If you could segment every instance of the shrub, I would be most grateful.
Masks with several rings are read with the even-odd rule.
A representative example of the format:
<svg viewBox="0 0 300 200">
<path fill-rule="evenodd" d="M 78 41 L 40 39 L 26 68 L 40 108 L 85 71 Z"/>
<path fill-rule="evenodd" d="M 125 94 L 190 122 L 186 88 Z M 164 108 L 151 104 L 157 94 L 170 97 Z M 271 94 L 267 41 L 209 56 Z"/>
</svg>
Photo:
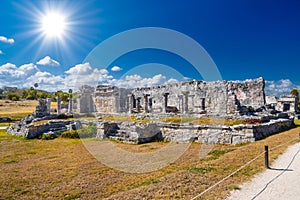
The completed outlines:
<svg viewBox="0 0 300 200">
<path fill-rule="evenodd" d="M 79 129 L 78 130 L 78 135 L 82 138 L 95 137 L 97 133 L 97 128 L 95 124 L 93 123 L 85 126 L 83 126 Z"/>
<path fill-rule="evenodd" d="M 14 93 L 9 93 L 8 92 L 7 97 L 9 100 L 18 101 L 20 98 L 21 97 Z"/>
<path fill-rule="evenodd" d="M 60 136 L 60 137 L 65 138 L 79 138 L 79 135 L 77 131 L 75 130 L 66 130 L 68 131 L 64 131 Z"/>
<path fill-rule="evenodd" d="M 50 140 L 55 138 L 54 134 L 43 134 L 41 138 L 43 140 Z"/>
<path fill-rule="evenodd" d="M 67 118 L 72 117 L 64 114 L 61 114 L 57 116 L 57 119 L 69 119 Z"/>
</svg>

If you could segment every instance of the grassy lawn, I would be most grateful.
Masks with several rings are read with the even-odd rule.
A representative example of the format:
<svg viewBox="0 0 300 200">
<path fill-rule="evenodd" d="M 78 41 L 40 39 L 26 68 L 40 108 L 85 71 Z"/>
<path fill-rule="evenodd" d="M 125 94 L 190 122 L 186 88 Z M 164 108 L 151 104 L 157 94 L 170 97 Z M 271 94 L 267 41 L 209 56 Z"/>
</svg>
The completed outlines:
<svg viewBox="0 0 300 200">
<path fill-rule="evenodd" d="M 15 121 L 16 120 L 20 120 L 20 119 L 25 117 L 33 112 L 38 104 L 38 102 L 34 100 L 35 101 L 14 101 L 4 100 L 0 100 L 0 117 L 8 117 Z M 51 108 L 56 108 L 56 102 L 52 102 L 51 104 Z"/>
<path fill-rule="evenodd" d="M 13 119 L 19 119 L 24 117 L 30 114 L 34 111 L 37 104 L 37 101 L 16 101 L 0 100 L 0 117 L 9 117 Z"/>
<path fill-rule="evenodd" d="M 204 158 L 199 159 L 199 151 L 201 144 L 192 144 L 182 157 L 170 165 L 160 170 L 143 174 L 132 174 L 118 171 L 105 166 L 95 159 L 85 148 L 80 139 L 28 140 L 11 136 L 0 130 L 0 167 L 1 171 L 0 182 L 0 199 L 42 199 L 46 198 L 55 199 L 101 199 L 105 198 L 112 199 L 190 199 L 234 171 L 245 163 L 264 151 L 264 145 L 268 144 L 270 148 L 291 140 L 293 141 L 270 152 L 271 161 L 278 157 L 288 146 L 298 141 L 299 127 L 285 132 L 268 137 L 264 140 L 237 146 L 215 145 L 213 150 Z M 203 199 L 222 199 L 228 194 L 230 190 L 237 189 L 241 183 L 251 178 L 256 173 L 264 170 L 264 161 L 262 156 L 254 162 L 203 196 Z M 158 142 L 149 144 L 133 145 L 118 143 L 114 144 L 127 151 L 138 152 L 145 152 L 154 151 L 166 145 L 166 143 Z"/>
<path fill-rule="evenodd" d="M 134 174 L 117 171 L 102 164 L 89 153 L 80 139 L 28 140 L 6 134 L 4 130 L 0 130 L 0 199 L 90 199 L 189 199 L 200 193 L 264 151 L 264 145 L 269 145 L 270 149 L 280 144 L 285 144 L 269 152 L 271 162 L 284 152 L 289 145 L 299 141 L 300 126 L 288 131 L 274 135 L 260 141 L 235 146 L 221 145 L 215 145 L 212 151 L 204 158 L 199 159 L 199 151 L 201 144 L 193 143 L 187 151 L 176 161 L 163 169 L 149 173 L 139 174 Z M 240 184 L 250 179 L 255 174 L 264 170 L 264 158 L 261 157 L 248 166 L 205 194 L 201 199 L 223 199 L 231 190 L 238 189 Z M 36 101 L 5 103 L 0 100 L 0 117 L 9 117 L 16 119 L 23 117 L 33 112 L 36 105 Z M 115 143 L 118 147 L 131 152 L 141 152 L 145 153 L 157 150 L 164 147 L 168 143 L 158 142 L 134 145 Z M 186 122 L 198 124 L 207 123 L 224 123 L 215 119 L 182 117 L 184 118 L 173 118 L 162 119 L 171 122 Z M 122 117 L 107 117 L 106 120 L 148 122 L 147 120 L 131 117 L 120 116 Z M 235 121 L 224 121 L 229 124 L 235 124 Z M 300 125 L 300 120 L 295 120 L 296 124 Z M 5 126 L 8 124 L 3 122 L 0 126 Z"/>
</svg>

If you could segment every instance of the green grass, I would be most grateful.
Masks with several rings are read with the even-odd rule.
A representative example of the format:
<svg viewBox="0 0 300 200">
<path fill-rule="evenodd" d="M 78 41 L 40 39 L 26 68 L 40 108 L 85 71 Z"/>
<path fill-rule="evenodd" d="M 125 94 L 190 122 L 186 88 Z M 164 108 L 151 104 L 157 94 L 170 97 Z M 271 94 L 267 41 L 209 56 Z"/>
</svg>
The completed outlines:
<svg viewBox="0 0 300 200">
<path fill-rule="evenodd" d="M 294 122 L 295 125 L 299 126 L 300 124 L 300 119 L 295 119 Z"/>
<path fill-rule="evenodd" d="M 219 158 L 221 156 L 227 153 L 236 150 L 234 149 L 228 149 L 222 150 L 216 149 L 218 150 L 214 150 L 208 153 L 209 156 L 211 156 L 206 159 L 209 160 L 215 160 Z"/>
<path fill-rule="evenodd" d="M 193 167 L 189 169 L 189 171 L 195 174 L 205 174 L 212 171 L 216 171 L 216 168 L 208 167 L 204 168 L 200 167 L 201 168 Z"/>
<path fill-rule="evenodd" d="M 29 151 L 25 153 L 28 154 L 30 154 L 33 155 L 38 153 L 33 151 Z"/>
<path fill-rule="evenodd" d="M 137 187 L 146 186 L 153 184 L 159 183 L 161 181 L 159 179 L 156 179 L 152 180 L 143 182 L 140 184 L 136 184 L 131 186 L 130 189 L 139 188 Z"/>
<path fill-rule="evenodd" d="M 5 122 L 4 123 L 0 123 L 0 127 L 4 127 L 9 126 L 14 122 L 9 123 Z"/>
<path fill-rule="evenodd" d="M 82 196 L 79 194 L 75 194 L 71 195 L 66 195 L 64 199 L 67 200 L 71 200 L 80 198 Z"/>
<path fill-rule="evenodd" d="M 22 189 L 18 187 L 14 189 L 13 192 L 14 193 L 21 191 L 22 191 Z"/>
<path fill-rule="evenodd" d="M 240 190 L 241 188 L 239 186 L 235 185 L 232 185 L 228 186 L 228 189 L 231 190 Z"/>
<path fill-rule="evenodd" d="M 9 160 L 11 161 L 6 161 L 2 163 L 4 164 L 11 164 L 18 163 L 18 161 L 16 160 Z"/>
</svg>

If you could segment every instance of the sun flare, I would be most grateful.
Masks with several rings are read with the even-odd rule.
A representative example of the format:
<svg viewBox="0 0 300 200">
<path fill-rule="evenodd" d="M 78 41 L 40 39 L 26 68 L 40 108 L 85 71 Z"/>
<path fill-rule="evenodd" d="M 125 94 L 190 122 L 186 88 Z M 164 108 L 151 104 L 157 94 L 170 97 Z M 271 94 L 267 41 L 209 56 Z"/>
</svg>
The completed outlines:
<svg viewBox="0 0 300 200">
<path fill-rule="evenodd" d="M 66 24 L 65 17 L 62 15 L 58 13 L 49 13 L 43 17 L 41 22 L 42 28 L 41 26 L 42 30 L 46 36 L 51 37 L 60 37 L 63 35 L 66 28 Z"/>
</svg>

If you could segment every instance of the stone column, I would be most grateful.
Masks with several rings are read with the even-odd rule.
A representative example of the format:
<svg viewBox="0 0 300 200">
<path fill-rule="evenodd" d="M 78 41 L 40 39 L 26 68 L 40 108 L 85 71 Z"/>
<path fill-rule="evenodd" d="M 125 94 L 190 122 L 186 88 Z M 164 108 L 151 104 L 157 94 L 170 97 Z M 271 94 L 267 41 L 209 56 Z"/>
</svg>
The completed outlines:
<svg viewBox="0 0 300 200">
<path fill-rule="evenodd" d="M 138 97 L 137 100 L 137 111 L 139 114 L 140 110 L 140 103 L 141 97 Z"/>
<path fill-rule="evenodd" d="M 133 101 L 134 96 L 131 94 L 129 95 L 128 96 L 128 111 L 129 115 L 131 112 L 132 114 L 133 104 L 134 99 Z"/>
<path fill-rule="evenodd" d="M 46 102 L 47 100 L 47 105 L 46 103 L 47 107 L 47 114 L 50 115 L 51 107 L 51 98 L 47 98 Z"/>
<path fill-rule="evenodd" d="M 183 96 L 183 113 L 186 114 L 188 113 L 188 96 L 189 92 L 188 91 L 184 91 L 182 92 Z"/>
<path fill-rule="evenodd" d="M 164 96 L 163 109 L 163 113 L 166 113 L 167 111 L 168 101 L 168 97 L 169 93 L 164 93 L 163 96 Z"/>
<path fill-rule="evenodd" d="M 145 94 L 144 97 L 144 110 L 147 114 L 149 112 L 148 105 L 148 98 L 150 95 L 149 94 Z"/>
<path fill-rule="evenodd" d="M 68 114 L 73 114 L 73 98 L 71 97 L 67 100 L 69 100 L 68 105 Z"/>
<path fill-rule="evenodd" d="M 57 115 L 60 115 L 61 113 L 61 97 L 59 96 L 57 96 Z"/>
</svg>

